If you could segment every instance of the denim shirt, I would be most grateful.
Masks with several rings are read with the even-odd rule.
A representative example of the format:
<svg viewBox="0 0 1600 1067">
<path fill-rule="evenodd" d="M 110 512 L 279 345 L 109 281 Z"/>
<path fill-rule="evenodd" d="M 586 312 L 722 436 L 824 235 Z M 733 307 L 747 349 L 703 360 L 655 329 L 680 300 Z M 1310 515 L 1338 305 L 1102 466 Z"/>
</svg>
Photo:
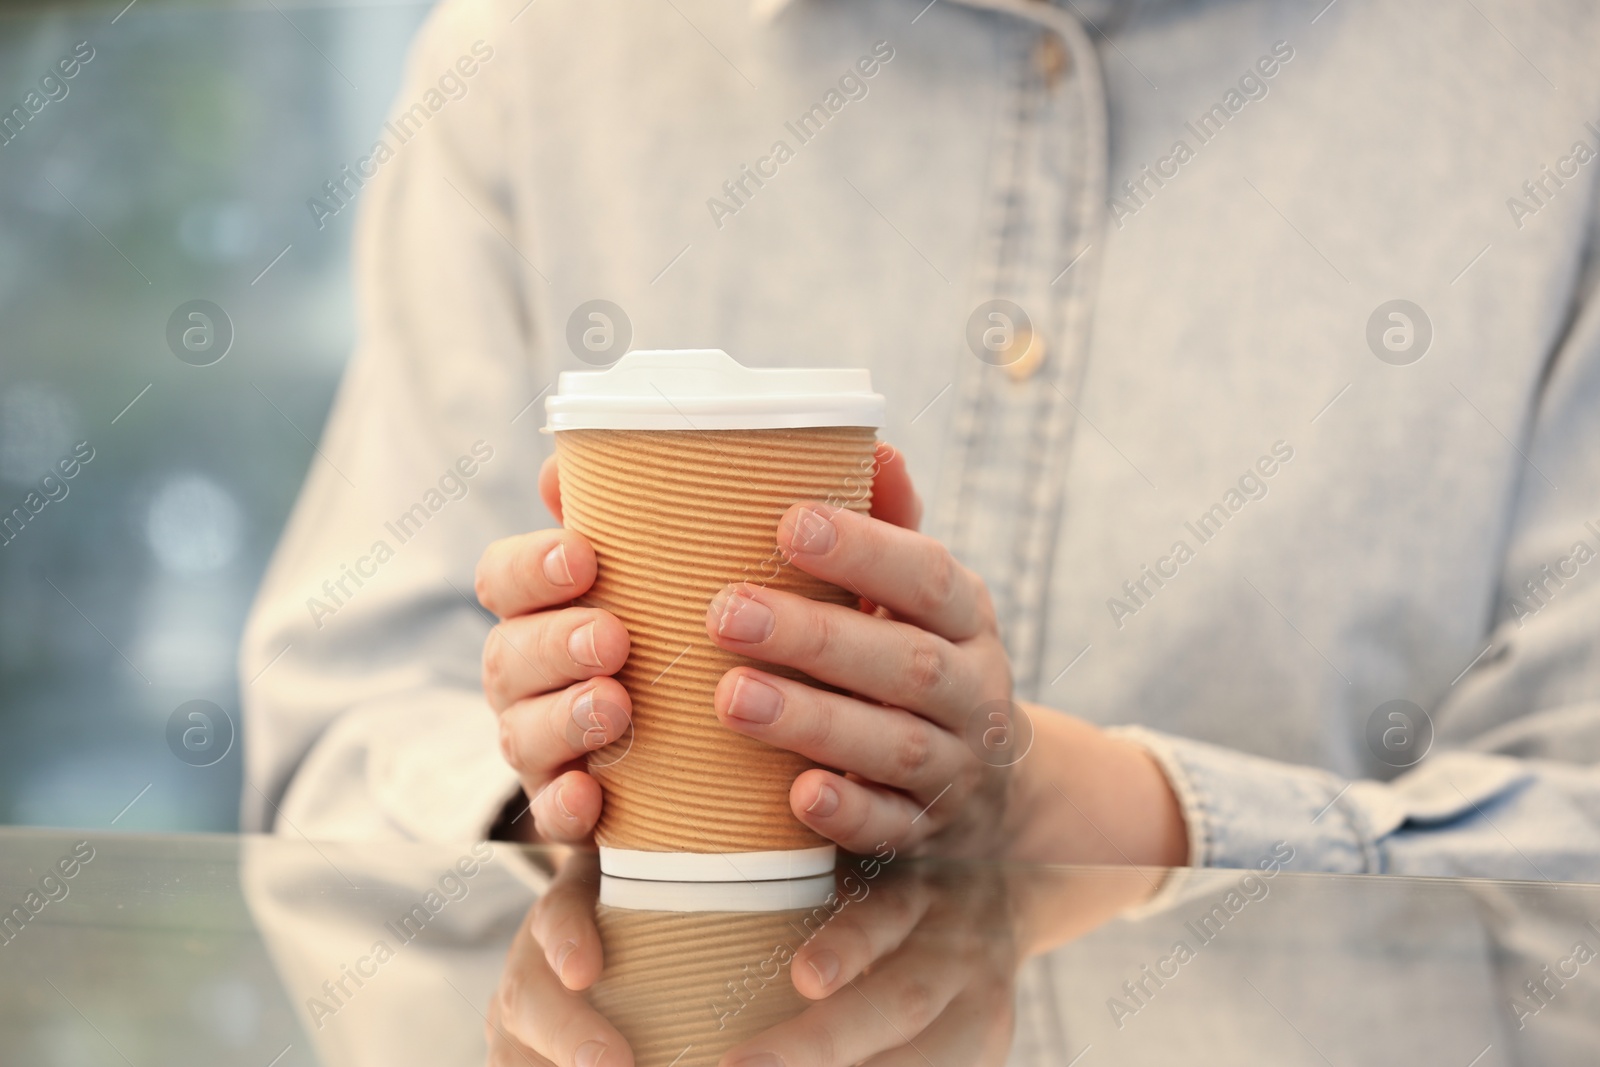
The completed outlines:
<svg viewBox="0 0 1600 1067">
<path fill-rule="evenodd" d="M 356 221 L 360 342 L 244 638 L 248 827 L 452 840 L 481 834 L 514 788 L 477 677 L 487 620 L 471 599 L 472 565 L 489 540 L 550 524 L 535 491 L 543 397 L 559 370 L 585 367 L 574 342 L 600 299 L 632 348 L 721 347 L 750 365 L 867 366 L 890 405 L 883 436 L 906 452 L 936 535 L 985 579 L 1002 614 L 1018 695 L 1117 729 L 1153 752 L 1181 798 L 1195 866 L 1250 867 L 1288 841 L 1302 870 L 1600 879 L 1600 319 L 1592 264 L 1600 126 L 1597 10 L 1579 0 L 1505 4 L 1247 1 L 1052 4 L 1019 0 L 597 1 L 580 5 L 446 0 L 417 41 L 384 141 L 323 204 Z"/>
</svg>

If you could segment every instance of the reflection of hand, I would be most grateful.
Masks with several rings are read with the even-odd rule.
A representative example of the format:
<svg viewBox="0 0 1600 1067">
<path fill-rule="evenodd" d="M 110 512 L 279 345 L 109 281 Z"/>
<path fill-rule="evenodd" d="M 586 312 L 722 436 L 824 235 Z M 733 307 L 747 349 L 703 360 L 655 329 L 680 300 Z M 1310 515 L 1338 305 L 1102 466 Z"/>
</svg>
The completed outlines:
<svg viewBox="0 0 1600 1067">
<path fill-rule="evenodd" d="M 485 642 L 482 686 L 499 719 L 502 754 L 519 775 L 524 792 L 531 798 L 531 818 L 514 826 L 522 840 L 579 841 L 589 837 L 602 809 L 602 789 L 582 765 L 586 754 L 621 737 L 629 727 L 631 702 L 623 686 L 610 676 L 622 666 L 629 654 L 630 636 L 616 616 L 598 608 L 564 606 L 590 589 L 596 577 L 596 557 L 586 538 L 569 530 L 551 529 L 511 537 L 490 544 L 478 563 L 475 584 L 479 602 L 502 618 Z M 559 519 L 561 512 L 554 460 L 542 467 L 539 486 L 546 504 Z"/>
<path fill-rule="evenodd" d="M 619 1031 L 589 1005 L 581 991 L 593 984 L 602 970 L 602 949 L 593 914 L 598 893 L 598 865 L 593 852 L 573 852 L 562 864 L 552 885 L 530 911 L 512 943 L 495 997 L 489 1006 L 487 1034 L 492 1067 L 516 1067 L 530 1063 L 560 1067 L 633 1067 L 633 1053 Z"/>
<path fill-rule="evenodd" d="M 1132 869 L 986 868 L 968 864 L 927 868 L 915 864 L 886 867 L 875 881 L 855 872 L 841 879 L 841 895 L 867 894 L 845 906 L 796 954 L 790 968 L 795 987 L 815 1003 L 804 1012 L 733 1049 L 721 1060 L 724 1067 L 768 1067 L 775 1062 L 793 1067 L 833 1067 L 862 1062 L 900 1067 L 974 1067 L 1005 1062 L 1012 1038 L 1015 975 L 1024 960 L 1092 930 L 1148 896 L 1152 885 L 1146 873 Z"/>
<path fill-rule="evenodd" d="M 858 1063 L 970 1067 L 1003 1062 L 1010 1044 L 1015 972 L 1024 959 L 1084 934 L 1150 894 L 1155 876 L 1133 869 L 992 868 L 865 860 L 840 872 L 835 912 L 807 942 L 790 942 L 787 982 L 812 1003 L 806 1010 L 729 1050 L 719 1061 L 726 1067 L 767 1067 L 761 1055 L 774 1055 L 790 1067 L 828 1067 Z M 579 851 L 566 858 L 551 888 L 531 910 L 509 953 L 502 981 L 489 1011 L 490 1063 L 496 1067 L 530 1063 L 566 1067 L 632 1067 L 635 1054 L 617 1028 L 590 1006 L 584 994 L 601 976 L 604 958 L 596 914 L 599 878 L 595 855 Z M 681 1025 L 681 1019 L 662 1018 L 661 1025 Z M 707 1037 L 717 1023 L 706 1016 Z"/>
<path fill-rule="evenodd" d="M 815 1001 L 806 1011 L 729 1051 L 721 1062 L 729 1067 L 767 1067 L 772 1064 L 836 1067 L 859 1063 L 971 1066 L 1003 1063 L 1010 1046 L 1014 976 L 1020 960 L 1016 919 L 1000 873 L 964 866 L 930 873 L 917 868 L 888 868 L 875 881 L 848 874 L 840 886 L 848 892 L 852 879 L 866 887 L 866 895 L 844 906 L 796 955 L 791 965 L 792 982 L 803 995 Z"/>
</svg>

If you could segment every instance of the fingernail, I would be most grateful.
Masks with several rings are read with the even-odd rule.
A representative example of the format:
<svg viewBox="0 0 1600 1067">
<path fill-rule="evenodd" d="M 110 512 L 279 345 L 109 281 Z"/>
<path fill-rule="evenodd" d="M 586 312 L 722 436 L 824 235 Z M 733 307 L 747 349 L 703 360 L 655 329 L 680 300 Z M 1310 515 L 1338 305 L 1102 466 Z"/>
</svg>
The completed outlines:
<svg viewBox="0 0 1600 1067">
<path fill-rule="evenodd" d="M 573 584 L 574 580 L 570 569 L 564 544 L 559 544 L 545 555 L 542 565 L 543 572 L 548 581 L 557 586 L 568 586 Z"/>
<path fill-rule="evenodd" d="M 839 805 L 839 798 L 837 793 L 831 786 L 824 784 L 818 788 L 817 795 L 812 804 L 806 809 L 807 813 L 821 817 L 831 816 L 837 809 Z"/>
<path fill-rule="evenodd" d="M 823 989 L 827 989 L 838 976 L 840 969 L 840 960 L 834 952 L 827 950 L 821 950 L 810 957 L 809 964 L 819 981 Z"/>
<path fill-rule="evenodd" d="M 563 783 L 557 786 L 554 799 L 557 807 L 562 816 L 568 820 L 575 821 L 576 817 L 570 808 L 566 800 L 565 795 L 568 787 Z"/>
<path fill-rule="evenodd" d="M 775 688 L 747 676 L 740 676 L 735 683 L 728 710 L 729 715 L 744 721 L 759 724 L 771 724 L 779 718 L 783 704 L 782 694 Z"/>
<path fill-rule="evenodd" d="M 572 632 L 567 643 L 569 654 L 576 663 L 582 666 L 593 668 L 601 668 L 602 664 L 596 645 L 595 629 L 596 624 L 591 622 Z"/>
<path fill-rule="evenodd" d="M 580 1046 L 576 1051 L 575 1060 L 577 1067 L 598 1067 L 608 1047 L 603 1042 L 596 1040 L 592 1040 Z"/>
<path fill-rule="evenodd" d="M 576 942 L 572 940 L 568 940 L 561 943 L 557 948 L 554 955 L 553 965 L 557 976 L 565 982 L 564 970 L 565 964 L 577 947 Z"/>
<path fill-rule="evenodd" d="M 775 627 L 775 616 L 769 608 L 749 596 L 736 592 L 726 597 L 720 608 L 717 630 L 718 635 L 746 643 L 755 643 L 763 641 L 770 637 Z"/>
<path fill-rule="evenodd" d="M 794 551 L 812 554 L 821 554 L 830 551 L 837 542 L 836 528 L 829 518 L 814 509 L 805 508 L 797 512 L 791 536 L 791 546 Z"/>
<path fill-rule="evenodd" d="M 581 732 L 583 745 L 588 748 L 598 748 L 606 743 L 609 736 L 610 724 L 606 716 L 599 711 L 593 690 L 582 692 L 575 700 L 572 709 L 572 717 Z"/>
</svg>

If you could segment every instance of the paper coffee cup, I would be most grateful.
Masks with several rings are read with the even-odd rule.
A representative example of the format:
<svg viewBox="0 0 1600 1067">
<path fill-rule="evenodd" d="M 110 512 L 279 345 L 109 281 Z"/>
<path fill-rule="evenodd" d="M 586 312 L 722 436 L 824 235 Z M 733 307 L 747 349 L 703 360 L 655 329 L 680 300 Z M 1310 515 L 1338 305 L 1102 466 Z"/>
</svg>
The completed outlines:
<svg viewBox="0 0 1600 1067">
<path fill-rule="evenodd" d="M 589 992 L 590 1004 L 620 1031 L 631 1047 L 637 1067 L 714 1067 L 727 1050 L 801 1013 L 809 1003 L 794 989 L 789 969 L 794 954 L 833 914 L 827 903 L 835 885 L 832 874 L 786 882 L 673 884 L 602 877 L 596 916 L 605 969 Z"/>
<path fill-rule="evenodd" d="M 794 502 L 816 501 L 865 513 L 870 507 L 877 427 L 883 423 L 884 399 L 873 392 L 866 370 L 747 369 L 719 350 L 629 353 L 607 371 L 564 373 L 547 403 L 547 429 L 555 434 L 565 525 L 589 539 L 598 557 L 597 580 L 581 603 L 615 613 L 631 634 L 631 655 L 617 677 L 632 699 L 633 727 L 623 739 L 590 755 L 589 767 L 606 792 L 596 835 L 603 872 L 621 877 L 705 882 L 805 877 L 832 869 L 835 848 L 795 819 L 788 805 L 789 787 L 810 762 L 727 729 L 715 717 L 712 693 L 727 669 L 757 662 L 716 648 L 704 632 L 707 604 L 728 583 L 745 582 L 853 607 L 858 597 L 785 564 L 775 544 L 778 520 Z M 796 670 L 756 664 L 778 675 L 809 682 Z"/>
</svg>

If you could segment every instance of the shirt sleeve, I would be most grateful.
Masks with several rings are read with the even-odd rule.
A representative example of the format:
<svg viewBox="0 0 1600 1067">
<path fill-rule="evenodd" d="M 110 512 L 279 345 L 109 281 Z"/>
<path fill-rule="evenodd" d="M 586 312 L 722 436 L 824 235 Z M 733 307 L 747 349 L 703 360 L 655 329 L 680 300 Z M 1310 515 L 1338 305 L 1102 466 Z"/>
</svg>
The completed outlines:
<svg viewBox="0 0 1600 1067">
<path fill-rule="evenodd" d="M 1526 458 L 1484 653 L 1425 714 L 1434 734 L 1431 751 L 1413 767 L 1388 780 L 1351 780 L 1318 768 L 1288 765 L 1133 726 L 1118 731 L 1150 750 L 1169 776 L 1187 819 L 1194 866 L 1253 868 L 1282 841 L 1295 848 L 1294 869 L 1335 872 L 1588 881 L 1600 881 L 1600 306 L 1596 296 L 1595 229 L 1591 222 L 1590 253 L 1569 323 L 1551 324 L 1558 343 L 1518 446 Z"/>
<path fill-rule="evenodd" d="M 343 208 L 354 206 L 357 344 L 305 482 L 247 622 L 241 653 L 245 748 L 243 827 L 325 838 L 386 837 L 457 841 L 482 837 L 517 785 L 499 755 L 497 724 L 480 686 L 481 648 L 492 620 L 475 602 L 472 574 L 480 551 L 494 538 L 553 524 L 538 502 L 535 476 L 546 449 L 537 431 L 542 413 L 534 402 L 554 377 L 549 357 L 534 350 L 527 316 L 545 283 L 533 263 L 533 239 L 518 229 L 506 161 L 517 150 L 506 110 L 515 98 L 516 55 L 504 35 L 491 32 L 486 2 L 446 2 L 432 14 L 412 50 L 401 94 L 371 151 L 350 170 L 367 176 L 358 188 L 348 181 L 326 226 L 349 225 Z"/>
<path fill-rule="evenodd" d="M 517 847 L 484 843 L 397 847 L 394 842 L 344 842 L 313 847 L 281 838 L 246 838 L 239 843 L 239 889 L 255 931 L 286 994 L 286 1010 L 302 1024 L 297 1046 L 308 1043 L 316 1062 L 334 1067 L 386 1067 L 406 1063 L 465 1064 L 485 1059 L 481 1030 L 469 1024 L 397 1025 L 397 1020 L 444 995 L 470 1019 L 467 1005 L 487 1005 L 494 996 L 506 966 L 507 950 L 529 909 L 548 890 L 551 878 Z"/>
</svg>

